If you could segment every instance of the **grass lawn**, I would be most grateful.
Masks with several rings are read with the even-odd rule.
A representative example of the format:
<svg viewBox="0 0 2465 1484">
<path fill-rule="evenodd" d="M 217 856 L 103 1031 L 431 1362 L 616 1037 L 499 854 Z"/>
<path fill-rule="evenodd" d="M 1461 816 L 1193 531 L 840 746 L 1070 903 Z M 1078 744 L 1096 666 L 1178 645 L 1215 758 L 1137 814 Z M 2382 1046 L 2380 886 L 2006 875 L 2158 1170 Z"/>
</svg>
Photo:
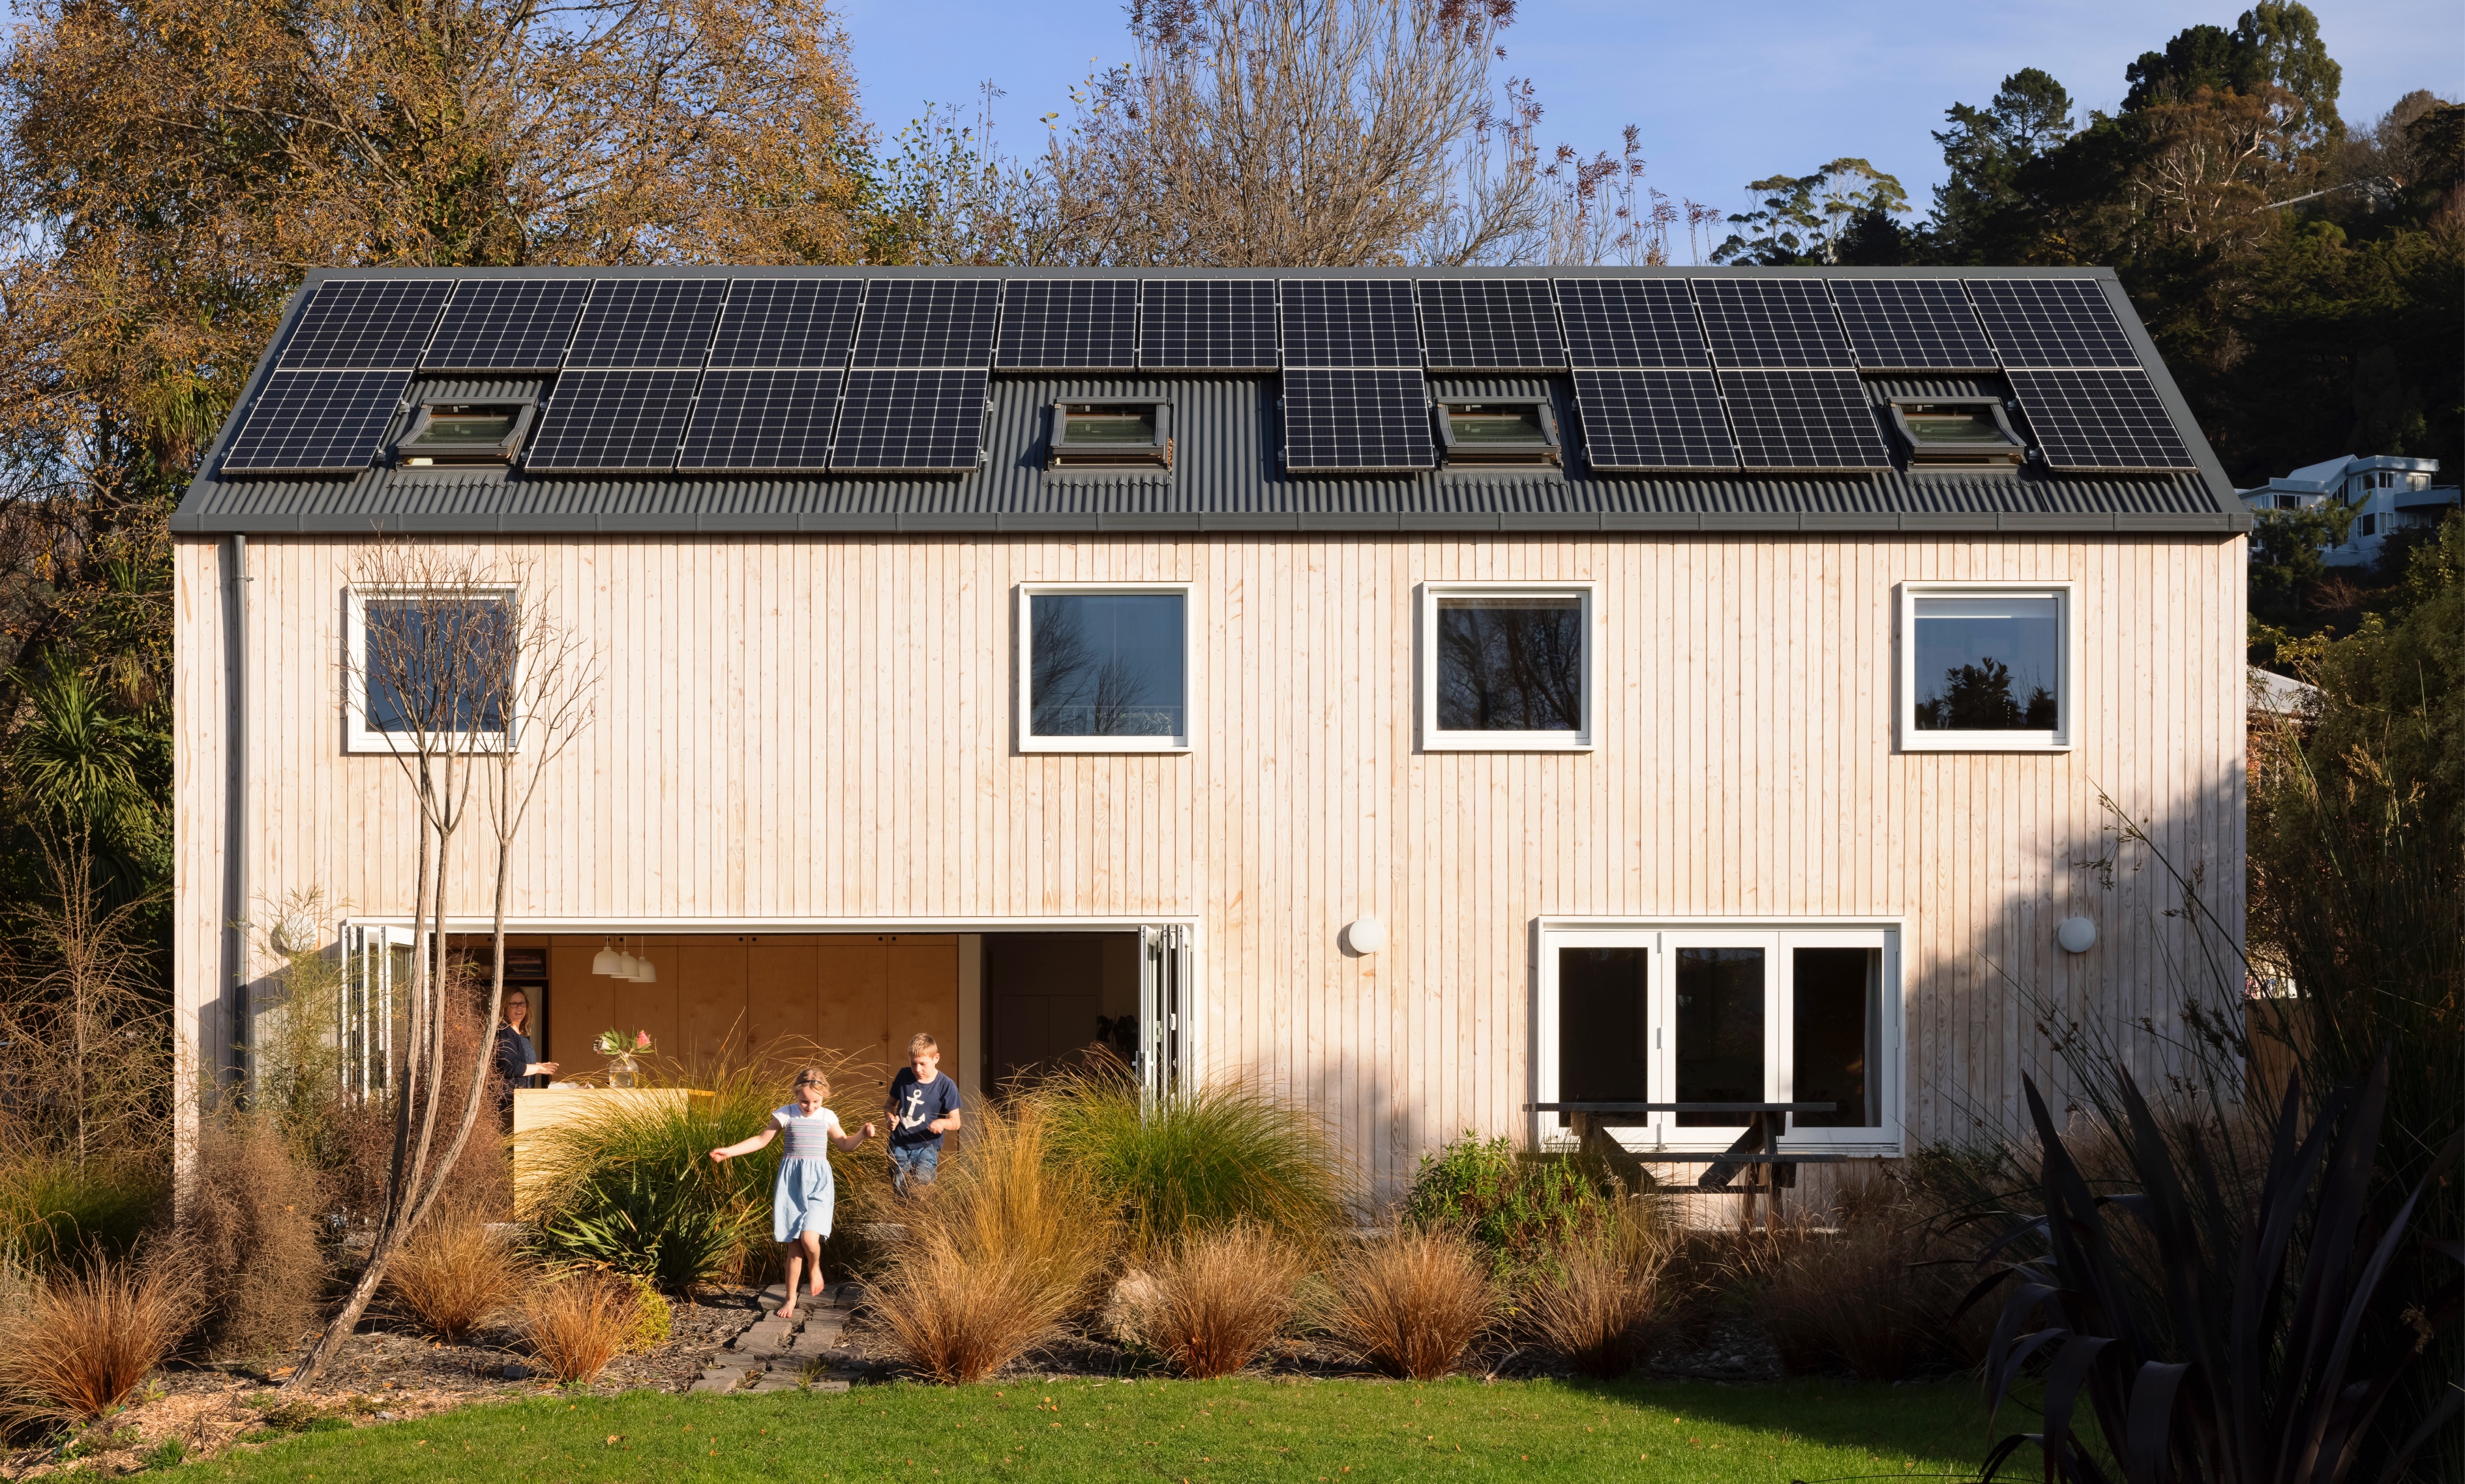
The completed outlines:
<svg viewBox="0 0 2465 1484">
<path fill-rule="evenodd" d="M 1555 1480 L 1785 1481 L 1972 1474 L 1986 1442 L 1975 1387 L 1960 1382 L 1892 1387 L 1812 1382 L 1752 1387 L 1456 1381 L 1427 1384 L 1240 1380 L 1214 1384 L 1140 1380 L 942 1388 L 899 1384 L 831 1394 L 695 1397 L 638 1392 L 609 1399 L 553 1396 L 336 1432 L 312 1433 L 230 1453 L 180 1472 L 206 1477 L 328 1484 L 406 1479 L 563 1481 L 642 1480 L 1187 1480 L 1193 1484 L 1252 1478 L 1334 1484 L 1479 1478 Z"/>
</svg>

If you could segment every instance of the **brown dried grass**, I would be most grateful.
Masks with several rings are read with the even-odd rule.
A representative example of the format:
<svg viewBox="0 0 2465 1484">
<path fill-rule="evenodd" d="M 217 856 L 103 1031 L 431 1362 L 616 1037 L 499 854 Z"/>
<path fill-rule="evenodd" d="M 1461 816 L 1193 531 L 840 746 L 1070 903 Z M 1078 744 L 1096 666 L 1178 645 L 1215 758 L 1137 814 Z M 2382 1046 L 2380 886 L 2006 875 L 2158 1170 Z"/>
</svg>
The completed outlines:
<svg viewBox="0 0 2465 1484">
<path fill-rule="evenodd" d="M 194 1182 L 178 1222 L 182 1255 L 202 1304 L 195 1339 L 210 1355 L 228 1358 L 262 1357 L 284 1352 L 315 1325 L 328 1268 L 318 1231 L 323 1193 L 318 1173 L 296 1158 L 281 1127 L 270 1118 L 211 1121 L 199 1134 Z"/>
<path fill-rule="evenodd" d="M 119 1405 L 169 1355 L 195 1314 L 189 1292 L 170 1264 L 97 1260 L 85 1266 L 64 1265 L 0 1315 L 0 1391 L 9 1409 L 32 1419 L 71 1420 L 96 1416 Z"/>
<path fill-rule="evenodd" d="M 438 1340 L 452 1344 L 520 1296 L 527 1275 L 514 1245 L 488 1229 L 486 1208 L 475 1201 L 440 1200 L 387 1267 L 385 1295 L 389 1308 Z"/>
<path fill-rule="evenodd" d="M 942 1384 L 972 1384 L 1049 1340 L 1084 1302 L 1114 1251 L 1115 1232 L 1096 1200 L 1080 1163 L 1053 1160 L 1047 1129 L 1033 1110 L 1015 1119 L 988 1107 L 970 1113 L 966 1138 L 945 1159 L 939 1181 L 912 1212 L 902 1211 L 909 1237 L 890 1252 L 874 1295 L 873 1325 L 899 1364 L 911 1374 Z"/>
<path fill-rule="evenodd" d="M 1670 1332 L 1683 1297 L 1672 1265 L 1678 1244 L 1661 1224 L 1640 1211 L 1628 1214 L 1604 1237 L 1560 1253 L 1555 1271 L 1540 1274 L 1525 1299 L 1531 1325 L 1544 1341 L 1583 1374 L 1607 1380 L 1624 1376 L 1640 1365 Z"/>
<path fill-rule="evenodd" d="M 1432 1380 L 1448 1374 L 1493 1322 L 1498 1301 L 1486 1263 L 1468 1240 L 1452 1230 L 1405 1229 L 1378 1237 L 1340 1260 L 1333 1275 L 1335 1293 L 1324 1321 L 1329 1335 L 1342 1346 L 1388 1374 L 1414 1380 Z"/>
<path fill-rule="evenodd" d="M 1800 1375 L 1843 1365 L 1871 1383 L 1912 1379 L 1965 1348 L 1950 1317 L 1965 1269 L 1930 1263 L 1940 1252 L 1901 1188 L 1878 1177 L 1844 1184 L 1838 1193 L 1839 1228 L 1826 1232 L 1802 1224 L 1771 1233 L 1752 1261 L 1756 1313 L 1787 1371 Z"/>
<path fill-rule="evenodd" d="M 1127 1278 L 1121 1289 L 1123 1328 L 1183 1376 L 1204 1380 L 1232 1376 L 1247 1368 L 1291 1321 L 1306 1262 L 1291 1246 L 1265 1229 L 1244 1223 L 1213 1231 L 1186 1234 L 1150 1270 Z"/>
<path fill-rule="evenodd" d="M 633 1283 L 623 1275 L 577 1271 L 527 1288 L 522 1295 L 522 1336 L 534 1359 L 561 1383 L 590 1382 L 633 1341 L 639 1321 Z"/>
</svg>

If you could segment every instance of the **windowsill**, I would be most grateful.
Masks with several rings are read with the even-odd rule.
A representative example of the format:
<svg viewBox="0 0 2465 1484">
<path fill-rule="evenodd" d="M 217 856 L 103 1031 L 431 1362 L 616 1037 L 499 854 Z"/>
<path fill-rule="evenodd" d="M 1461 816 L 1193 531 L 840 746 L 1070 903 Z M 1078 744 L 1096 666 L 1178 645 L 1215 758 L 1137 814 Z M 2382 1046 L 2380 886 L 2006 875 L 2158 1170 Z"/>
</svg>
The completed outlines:
<svg viewBox="0 0 2465 1484">
<path fill-rule="evenodd" d="M 1950 752 L 1961 753 L 2067 753 L 2075 748 L 2070 740 L 2028 733 L 1999 734 L 1988 732 L 1919 732 L 1912 729 L 1904 731 L 1898 749 L 1904 753 Z"/>
<path fill-rule="evenodd" d="M 1595 749 L 1593 740 L 1580 734 L 1540 733 L 1516 733 L 1437 732 L 1422 740 L 1421 750 L 1427 752 L 1586 752 Z"/>
<path fill-rule="evenodd" d="M 383 734 L 370 734 L 354 730 L 346 735 L 344 750 L 344 755 L 387 756 L 416 755 L 418 743 L 411 738 L 398 739 Z M 479 738 L 437 738 L 434 756 L 442 757 L 450 753 L 467 758 L 506 755 L 509 751 L 500 739 L 490 736 Z"/>
<path fill-rule="evenodd" d="M 1186 754 L 1193 750 L 1186 740 L 1141 737 L 1031 737 L 1020 740 L 1019 750 L 1025 754 L 1056 754 L 1166 755 Z"/>
</svg>

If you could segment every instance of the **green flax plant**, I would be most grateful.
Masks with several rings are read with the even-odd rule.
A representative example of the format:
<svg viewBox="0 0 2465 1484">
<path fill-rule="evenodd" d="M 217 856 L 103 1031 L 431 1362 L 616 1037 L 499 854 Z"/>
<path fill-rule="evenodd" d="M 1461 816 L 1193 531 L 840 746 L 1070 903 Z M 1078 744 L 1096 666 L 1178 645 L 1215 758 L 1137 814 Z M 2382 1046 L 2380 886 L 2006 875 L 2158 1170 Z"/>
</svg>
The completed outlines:
<svg viewBox="0 0 2465 1484">
<path fill-rule="evenodd" d="M 1328 1131 L 1315 1115 L 1247 1081 L 1223 1078 L 1150 1097 L 1118 1060 L 1060 1074 L 1021 1096 L 1042 1123 L 1052 1157 L 1084 1168 L 1099 1199 L 1118 1214 L 1125 1247 L 1133 1256 L 1162 1251 L 1186 1234 L 1248 1224 L 1305 1249 L 1324 1245 L 1345 1219 L 1348 1180 Z"/>
</svg>

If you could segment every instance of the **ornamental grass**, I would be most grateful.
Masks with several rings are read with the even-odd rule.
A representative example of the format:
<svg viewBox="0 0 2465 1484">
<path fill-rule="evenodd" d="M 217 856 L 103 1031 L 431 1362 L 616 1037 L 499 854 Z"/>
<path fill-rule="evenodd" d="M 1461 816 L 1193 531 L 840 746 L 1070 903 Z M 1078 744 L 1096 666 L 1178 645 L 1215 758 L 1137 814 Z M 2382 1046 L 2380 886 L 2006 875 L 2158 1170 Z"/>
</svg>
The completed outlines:
<svg viewBox="0 0 2465 1484">
<path fill-rule="evenodd" d="M 1447 1376 L 1494 1323 L 1499 1300 L 1484 1253 L 1455 1229 L 1406 1227 L 1377 1237 L 1339 1260 L 1332 1275 L 1335 1294 L 1323 1322 L 1330 1337 L 1363 1362 L 1399 1378 L 1425 1381 Z"/>
</svg>

